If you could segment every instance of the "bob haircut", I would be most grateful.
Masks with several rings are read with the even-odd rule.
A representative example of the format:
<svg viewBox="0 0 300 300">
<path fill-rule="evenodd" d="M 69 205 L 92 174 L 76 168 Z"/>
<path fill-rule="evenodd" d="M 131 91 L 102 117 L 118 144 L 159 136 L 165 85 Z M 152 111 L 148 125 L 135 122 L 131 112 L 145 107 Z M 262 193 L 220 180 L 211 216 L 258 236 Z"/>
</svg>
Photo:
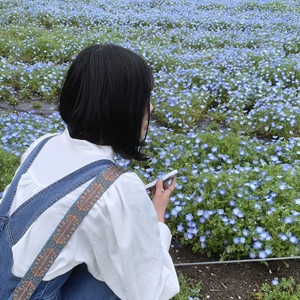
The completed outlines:
<svg viewBox="0 0 300 300">
<path fill-rule="evenodd" d="M 150 97 L 153 86 L 153 76 L 149 67 L 141 57 L 128 49 L 114 45 L 95 45 L 86 48 L 78 55 L 69 68 L 63 85 L 59 103 L 59 111 L 62 118 L 67 125 L 71 138 L 86 140 L 97 145 L 111 145 L 117 155 L 129 159 L 144 160 L 148 158 L 140 153 L 146 137 L 141 143 L 140 139 L 142 123 L 145 113 L 150 114 Z"/>
</svg>

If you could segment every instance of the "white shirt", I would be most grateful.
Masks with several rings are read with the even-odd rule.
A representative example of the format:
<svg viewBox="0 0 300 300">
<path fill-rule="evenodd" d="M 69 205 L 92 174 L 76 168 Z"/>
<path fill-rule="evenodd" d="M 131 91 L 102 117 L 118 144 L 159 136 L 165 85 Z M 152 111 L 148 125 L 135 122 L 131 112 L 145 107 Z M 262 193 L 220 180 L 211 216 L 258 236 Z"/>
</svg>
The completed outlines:
<svg viewBox="0 0 300 300">
<path fill-rule="evenodd" d="M 136 174 L 127 172 L 121 175 L 96 203 L 88 214 L 57 258 L 43 279 L 48 281 L 70 270 L 75 266 L 83 262 L 87 264 L 89 272 L 97 279 L 105 282 L 120 299 L 141 300 L 169 299 L 179 292 L 179 284 L 172 260 L 168 252 L 171 240 L 171 234 L 169 228 L 164 224 L 158 221 L 156 212 L 151 200 L 148 196 L 143 183 Z M 62 134 L 58 134 L 47 142 L 26 173 L 21 177 L 11 209 L 11 215 L 18 207 L 32 196 L 54 182 L 79 168 L 96 160 L 105 159 L 113 161 L 115 154 L 110 146 L 99 146 L 83 140 L 71 139 L 67 129 Z M 12 248 L 14 262 L 12 271 L 15 276 L 23 277 L 37 255 L 67 211 L 91 181 L 89 181 L 61 199 L 45 211 L 30 227 L 22 238 Z M 38 142 L 51 134 L 47 134 L 33 143 L 23 156 L 21 164 Z"/>
</svg>

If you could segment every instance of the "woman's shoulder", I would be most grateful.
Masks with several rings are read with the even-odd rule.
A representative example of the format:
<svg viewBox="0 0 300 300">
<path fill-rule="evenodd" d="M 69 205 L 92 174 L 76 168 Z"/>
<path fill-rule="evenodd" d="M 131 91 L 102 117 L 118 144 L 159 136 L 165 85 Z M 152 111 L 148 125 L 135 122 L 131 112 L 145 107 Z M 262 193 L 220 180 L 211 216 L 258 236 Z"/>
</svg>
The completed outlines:
<svg viewBox="0 0 300 300">
<path fill-rule="evenodd" d="M 23 162 L 35 147 L 43 140 L 49 137 L 54 136 L 60 134 L 58 133 L 48 133 L 38 138 L 30 145 L 22 156 L 21 159 L 21 165 Z"/>
<path fill-rule="evenodd" d="M 119 177 L 117 184 L 118 182 L 118 185 L 123 185 L 130 189 L 131 188 L 138 188 L 146 191 L 145 189 L 145 185 L 138 175 L 136 173 L 129 171 L 125 172 Z"/>
<path fill-rule="evenodd" d="M 108 190 L 107 197 L 109 203 L 111 203 L 107 205 L 135 206 L 137 209 L 140 205 L 144 207 L 146 204 L 146 208 L 151 202 L 143 182 L 136 173 L 132 172 L 125 172 L 116 180 L 112 187 Z"/>
</svg>

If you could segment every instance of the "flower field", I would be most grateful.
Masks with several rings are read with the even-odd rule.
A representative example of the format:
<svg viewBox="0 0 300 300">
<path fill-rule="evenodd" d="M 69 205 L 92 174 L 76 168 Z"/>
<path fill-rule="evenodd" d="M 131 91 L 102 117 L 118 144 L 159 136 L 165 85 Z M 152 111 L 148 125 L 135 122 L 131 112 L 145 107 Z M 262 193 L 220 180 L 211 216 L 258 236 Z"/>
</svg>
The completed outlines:
<svg viewBox="0 0 300 300">
<path fill-rule="evenodd" d="M 139 164 L 118 158 L 117 162 L 125 169 L 136 171 L 145 183 L 174 169 L 179 169 L 177 189 L 171 199 L 166 219 L 173 235 L 184 243 L 191 245 L 194 251 L 208 255 L 216 255 L 221 259 L 230 259 L 296 256 L 300 253 L 300 72 L 300 1 L 287 0 L 277 1 L 208 0 L 200 1 L 195 0 L 161 1 L 105 0 L 41 1 L 1 0 L 0 5 L 0 100 L 16 105 L 23 100 L 30 100 L 32 95 L 38 95 L 47 101 L 52 101 L 58 96 L 65 73 L 71 61 L 82 48 L 95 43 L 113 43 L 129 48 L 144 57 L 154 71 L 155 85 L 151 100 L 155 108 L 154 117 L 151 122 L 145 151 L 150 157 L 149 161 Z M 0 191 L 8 183 L 18 163 L 18 158 L 37 137 L 47 132 L 62 131 L 64 127 L 57 113 L 44 117 L 29 113 L 16 114 L 0 111 L 1 120 Z"/>
</svg>

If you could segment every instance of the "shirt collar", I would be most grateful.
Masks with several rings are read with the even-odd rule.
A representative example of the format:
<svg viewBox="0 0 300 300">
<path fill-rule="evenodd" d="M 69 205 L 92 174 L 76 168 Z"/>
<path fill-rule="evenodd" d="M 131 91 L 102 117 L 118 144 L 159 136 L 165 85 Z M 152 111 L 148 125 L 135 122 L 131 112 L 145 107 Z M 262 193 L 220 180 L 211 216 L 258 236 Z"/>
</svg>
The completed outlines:
<svg viewBox="0 0 300 300">
<path fill-rule="evenodd" d="M 94 144 L 85 140 L 76 139 L 71 137 L 67 128 L 66 128 L 62 134 L 62 136 L 65 141 L 72 151 L 77 152 L 80 154 L 87 155 L 99 156 L 99 158 L 104 159 L 108 159 L 114 161 L 115 156 L 115 152 L 111 146 L 102 146 Z"/>
</svg>

